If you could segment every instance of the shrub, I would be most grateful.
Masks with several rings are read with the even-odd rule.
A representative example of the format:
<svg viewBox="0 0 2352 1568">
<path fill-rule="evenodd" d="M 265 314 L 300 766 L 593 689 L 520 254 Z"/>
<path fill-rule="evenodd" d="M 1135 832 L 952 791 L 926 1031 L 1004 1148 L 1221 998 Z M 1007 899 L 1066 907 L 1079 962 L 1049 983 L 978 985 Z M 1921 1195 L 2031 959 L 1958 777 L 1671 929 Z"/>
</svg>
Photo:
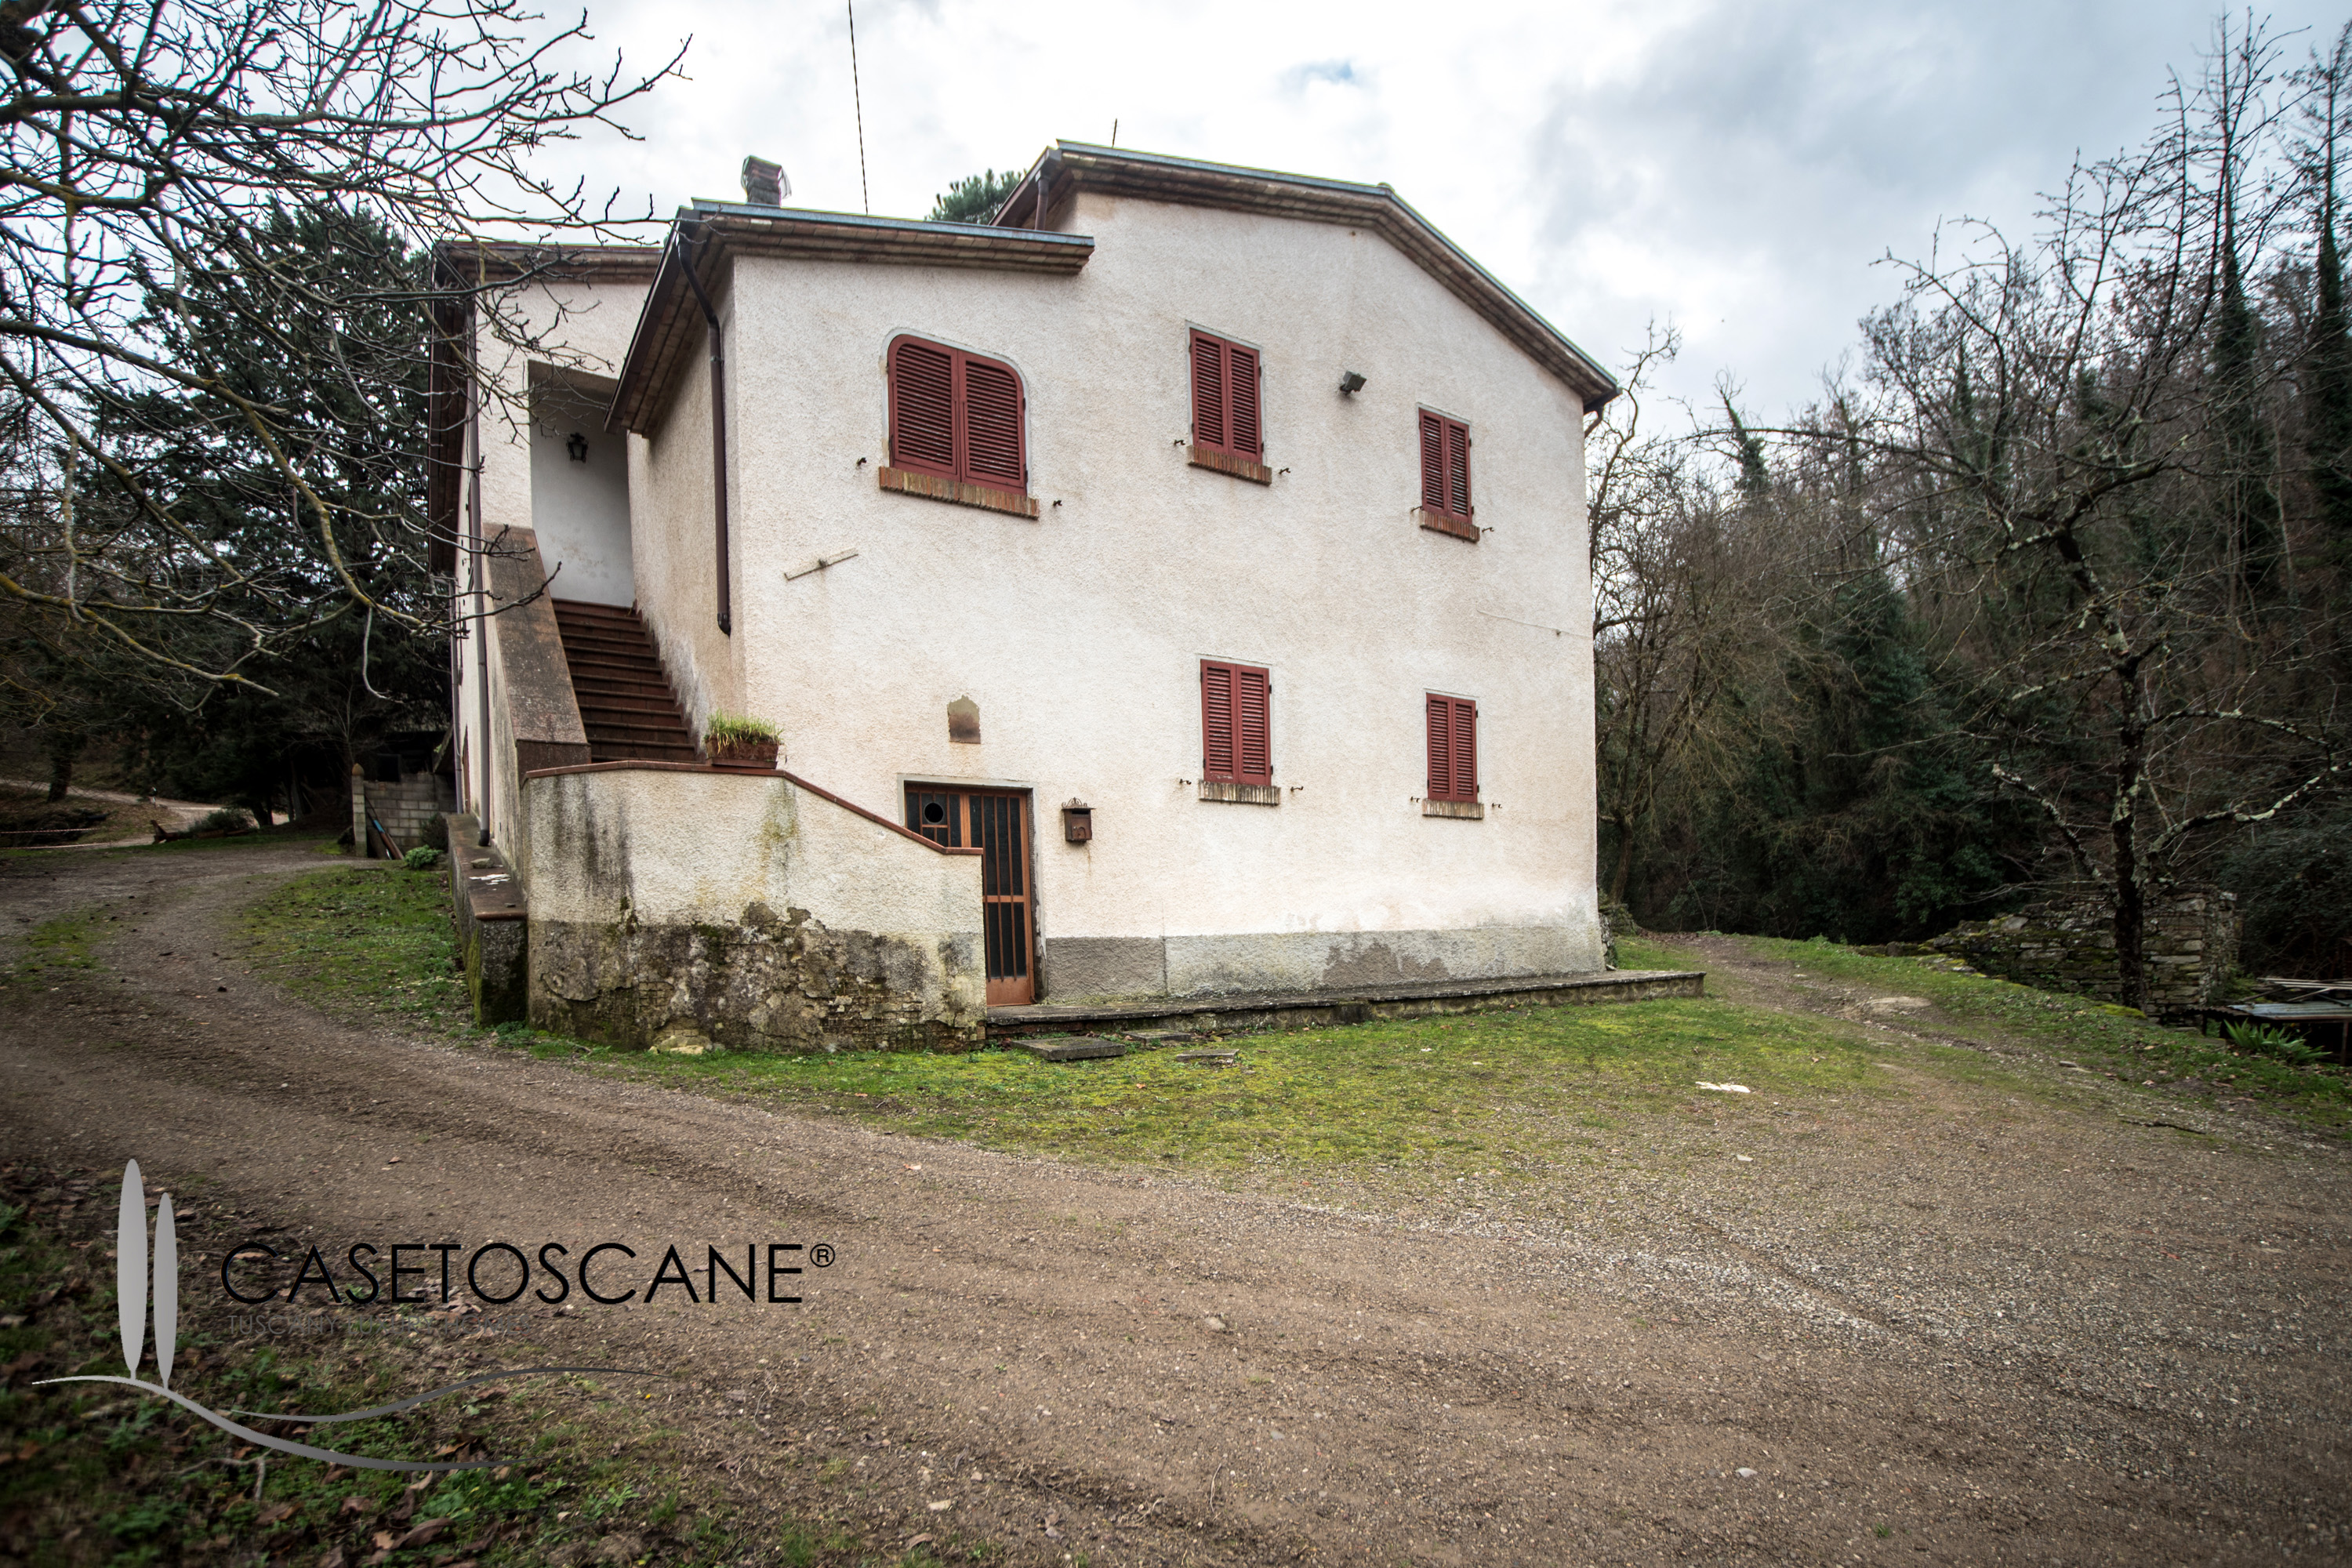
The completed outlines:
<svg viewBox="0 0 2352 1568">
<path fill-rule="evenodd" d="M 706 722 L 705 740 L 711 742 L 739 742 L 752 743 L 777 741 L 778 728 L 771 721 L 747 716 L 713 712 Z"/>
<path fill-rule="evenodd" d="M 222 807 L 210 812 L 193 825 L 192 832 L 234 832 L 248 830 L 254 826 L 253 818 L 246 810 L 231 807 Z"/>
<path fill-rule="evenodd" d="M 420 846 L 407 851 L 403 858 L 403 863 L 405 868 L 415 871 L 428 870 L 436 866 L 443 858 L 441 850 L 426 846 Z"/>
<path fill-rule="evenodd" d="M 2256 1022 L 2242 1023 L 2227 1022 L 2223 1027 L 2234 1048 L 2244 1053 L 2270 1057 L 2300 1066 L 2308 1066 L 2322 1060 L 2326 1054 L 2292 1031 Z"/>
</svg>

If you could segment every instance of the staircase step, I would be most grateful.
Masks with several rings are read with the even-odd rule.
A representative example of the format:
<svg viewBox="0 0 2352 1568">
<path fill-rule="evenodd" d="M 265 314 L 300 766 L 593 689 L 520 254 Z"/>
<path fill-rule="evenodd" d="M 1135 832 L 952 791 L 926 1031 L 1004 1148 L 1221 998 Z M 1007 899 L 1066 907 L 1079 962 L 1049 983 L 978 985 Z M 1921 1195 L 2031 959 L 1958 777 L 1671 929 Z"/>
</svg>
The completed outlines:
<svg viewBox="0 0 2352 1568">
<path fill-rule="evenodd" d="M 684 728 L 684 718 L 666 694 L 630 698 L 613 695 L 580 692 L 578 705 L 583 715 L 599 714 L 629 715 L 640 721 L 657 720 Z"/>
<path fill-rule="evenodd" d="M 656 651 L 651 639 L 641 633 L 629 635 L 618 630 L 585 629 L 575 626 L 561 626 L 560 633 L 566 645 L 585 651 L 653 655 Z"/>
<path fill-rule="evenodd" d="M 635 609 L 558 600 L 554 605 L 576 700 L 587 734 L 591 759 L 595 762 L 647 761 L 694 763 L 702 760 L 661 662 L 657 647 Z"/>
</svg>

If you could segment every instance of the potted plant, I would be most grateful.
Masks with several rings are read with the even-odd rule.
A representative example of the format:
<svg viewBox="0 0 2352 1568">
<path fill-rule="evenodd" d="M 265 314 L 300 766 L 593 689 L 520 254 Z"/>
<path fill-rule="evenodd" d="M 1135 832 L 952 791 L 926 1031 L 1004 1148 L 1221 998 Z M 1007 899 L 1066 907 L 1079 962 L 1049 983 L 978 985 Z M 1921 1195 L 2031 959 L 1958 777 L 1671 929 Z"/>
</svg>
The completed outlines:
<svg viewBox="0 0 2352 1568">
<path fill-rule="evenodd" d="M 714 712 L 705 725 L 704 750 L 711 766 L 729 770 L 763 773 L 775 771 L 779 752 L 776 726 L 763 720 Z"/>
</svg>

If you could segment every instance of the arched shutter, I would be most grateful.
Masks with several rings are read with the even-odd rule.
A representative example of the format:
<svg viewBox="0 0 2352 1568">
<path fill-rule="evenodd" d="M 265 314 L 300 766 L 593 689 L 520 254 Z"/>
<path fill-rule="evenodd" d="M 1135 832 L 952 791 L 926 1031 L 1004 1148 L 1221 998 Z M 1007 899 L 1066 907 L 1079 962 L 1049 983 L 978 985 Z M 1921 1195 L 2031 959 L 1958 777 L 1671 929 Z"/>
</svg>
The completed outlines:
<svg viewBox="0 0 2352 1568">
<path fill-rule="evenodd" d="M 951 479 L 956 477 L 954 426 L 955 356 L 952 352 L 914 340 L 901 340 L 894 346 L 890 390 L 891 459 L 896 467 L 916 469 Z"/>
<path fill-rule="evenodd" d="M 964 355 L 962 363 L 965 455 L 961 478 L 1017 490 L 1025 488 L 1020 383 L 1009 366 Z"/>
</svg>

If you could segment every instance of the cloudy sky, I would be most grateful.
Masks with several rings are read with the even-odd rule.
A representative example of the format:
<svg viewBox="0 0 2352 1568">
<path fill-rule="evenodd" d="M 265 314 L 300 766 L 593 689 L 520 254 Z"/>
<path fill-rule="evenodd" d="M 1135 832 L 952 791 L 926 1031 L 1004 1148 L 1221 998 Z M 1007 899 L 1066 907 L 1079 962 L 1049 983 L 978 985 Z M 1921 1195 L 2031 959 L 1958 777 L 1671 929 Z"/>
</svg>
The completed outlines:
<svg viewBox="0 0 2352 1568">
<path fill-rule="evenodd" d="M 873 213 L 919 217 L 951 178 L 987 167 L 1024 166 L 1055 137 L 1370 182 L 1385 181 L 1596 357 L 1616 366 L 1654 321 L 1673 321 L 1686 341 L 1666 390 L 1702 400 L 1727 374 L 1754 413 L 1775 415 L 1810 397 L 1853 339 L 1855 320 L 1897 289 L 1882 255 L 1922 253 L 1940 220 L 1976 215 L 2022 226 L 2073 160 L 2137 142 L 2153 127 L 2170 69 L 2193 77 L 2212 37 L 2213 10 L 2172 0 L 1934 0 L 1912 4 L 1664 0 L 1636 6 L 1579 3 L 1303 4 L 1275 0 L 1099 0 L 1090 5 L 957 0 L 856 0 L 866 179 Z M 587 0 L 597 48 L 651 63 L 690 37 L 682 80 L 665 85 L 629 117 L 641 142 L 597 137 L 556 153 L 559 163 L 666 212 L 693 195 L 737 198 L 740 157 L 753 151 L 786 166 L 797 206 L 864 208 L 846 5 L 742 0 Z M 2271 14 L 2293 59 L 2335 33 L 2347 13 L 2284 0 Z"/>
</svg>

